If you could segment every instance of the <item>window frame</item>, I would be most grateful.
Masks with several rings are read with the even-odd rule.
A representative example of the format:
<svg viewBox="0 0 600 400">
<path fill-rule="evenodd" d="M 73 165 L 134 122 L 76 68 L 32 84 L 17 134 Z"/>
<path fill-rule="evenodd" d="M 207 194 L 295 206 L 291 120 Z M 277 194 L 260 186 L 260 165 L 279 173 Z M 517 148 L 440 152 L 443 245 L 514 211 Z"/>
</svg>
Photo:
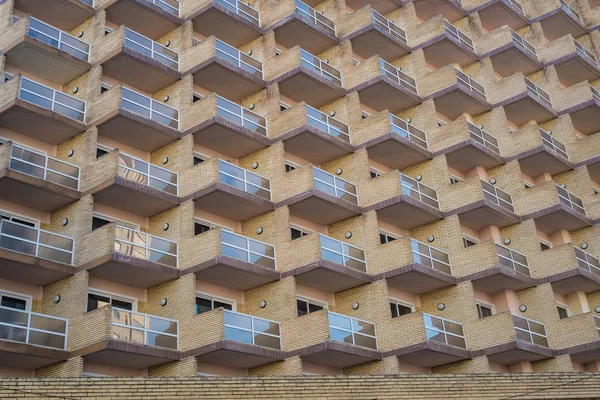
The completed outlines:
<svg viewBox="0 0 600 400">
<path fill-rule="evenodd" d="M 552 249 L 553 248 L 552 243 L 549 242 L 540 238 L 538 238 L 538 240 L 540 244 L 540 249 L 543 244 L 549 248 L 545 250 L 543 248 L 540 250 L 545 251 Z"/>
<path fill-rule="evenodd" d="M 302 317 L 298 315 L 297 301 L 302 301 L 307 303 L 307 314 L 302 315 L 302 316 L 311 314 L 309 305 L 312 303 L 312 304 L 317 306 L 322 307 L 323 310 L 329 310 L 327 302 L 323 302 L 323 301 L 312 298 L 312 297 L 300 295 L 296 295 L 296 309 L 297 307 L 296 314 L 298 317 Z"/>
<path fill-rule="evenodd" d="M 452 185 L 462 182 L 460 181 L 464 180 L 452 174 L 449 174 L 450 180 L 450 184 Z"/>
<path fill-rule="evenodd" d="M 313 231 L 295 224 L 291 224 L 290 222 L 290 236 L 291 240 L 296 240 L 309 235 L 313 233 Z M 299 238 L 295 239 L 291 238 L 291 230 L 294 229 L 300 231 L 302 234 Z"/>
<path fill-rule="evenodd" d="M 194 301 L 199 297 L 211 301 L 211 311 L 215 310 L 214 303 L 215 300 L 221 303 L 228 304 L 232 306 L 232 311 L 237 313 L 237 301 L 235 300 L 218 296 L 215 296 L 207 292 L 196 291 Z M 200 315 L 201 314 L 195 314 Z"/>
<path fill-rule="evenodd" d="M 379 227 L 378 232 L 380 236 L 380 243 L 381 245 L 390 243 L 391 242 L 399 239 L 400 237 L 395 234 L 392 233 L 387 231 L 380 228 Z M 385 243 L 381 243 L 381 235 L 385 235 L 384 236 L 393 238 L 393 240 L 389 240 L 389 238 Z"/>
<path fill-rule="evenodd" d="M 7 290 L 1 289 L 0 290 L 0 303 L 3 296 L 12 297 L 17 299 L 24 300 L 26 303 L 26 308 L 24 311 L 32 312 L 31 311 L 33 299 L 33 296 Z"/>
<path fill-rule="evenodd" d="M 468 235 L 462 234 L 462 239 L 464 248 L 467 248 L 475 246 L 479 244 L 480 244 L 480 242 L 479 240 Z M 469 241 L 474 243 L 474 244 L 470 246 L 466 246 L 466 241 Z"/>
<path fill-rule="evenodd" d="M 89 300 L 89 294 L 93 294 L 101 296 L 109 297 L 111 301 L 111 307 L 112 305 L 112 300 L 115 299 L 119 301 L 127 302 L 132 304 L 132 312 L 138 312 L 138 299 L 134 297 L 125 296 L 120 294 L 100 289 L 92 288 L 88 287 L 88 296 L 86 296 L 86 310 Z M 121 310 L 121 308 L 116 307 L 116 308 Z M 90 312 L 95 310 L 91 310 Z"/>
<path fill-rule="evenodd" d="M 567 317 L 565 318 L 560 318 L 560 314 L 559 313 L 559 318 L 562 319 L 566 319 L 572 316 L 572 314 L 568 305 L 564 304 L 565 303 L 556 302 L 557 310 L 558 313 L 558 308 L 561 308 L 565 310 L 567 314 Z"/>
<path fill-rule="evenodd" d="M 484 318 L 480 312 L 480 308 L 482 307 L 487 308 L 491 310 L 491 316 L 497 315 L 496 314 L 495 306 L 492 304 L 477 300 L 475 301 L 479 319 L 484 319 Z"/>
<path fill-rule="evenodd" d="M 195 224 L 197 223 L 209 227 L 209 230 L 212 230 L 216 228 L 219 228 L 220 226 L 209 221 L 196 217 L 193 218 L 194 226 L 194 233 L 195 231 Z M 203 233 L 207 233 L 205 232 L 203 232 L 197 235 L 196 234 L 193 236 L 197 236 Z"/>
<path fill-rule="evenodd" d="M 284 167 L 285 173 L 287 173 L 300 168 L 301 166 L 297 164 L 286 159 L 285 161 L 284 159 Z M 292 168 L 290 171 L 286 171 L 288 166 Z"/>
<path fill-rule="evenodd" d="M 369 169 L 370 179 L 375 179 L 384 175 L 386 174 L 382 171 L 378 169 L 371 166 L 369 166 Z M 376 176 L 373 176 L 374 175 Z"/>
<path fill-rule="evenodd" d="M 109 223 L 115 222 L 127 228 L 133 229 L 134 230 L 141 231 L 141 226 L 137 224 L 127 221 L 121 220 L 106 214 L 95 211 L 93 211 L 92 214 L 92 218 L 96 217 L 102 219 L 109 221 L 111 222 Z"/>
<path fill-rule="evenodd" d="M 194 165 L 192 166 L 195 166 L 203 163 L 210 159 L 211 158 L 199 152 L 195 151 L 193 153 L 193 157 Z M 197 158 L 202 160 L 203 161 L 197 164 L 196 165 L 195 161 L 196 157 Z"/>
<path fill-rule="evenodd" d="M 416 312 L 415 305 L 411 303 L 391 297 L 388 297 L 388 302 L 397 306 L 400 305 L 411 309 L 410 315 L 411 314 Z M 395 318 L 392 314 L 392 319 L 401 317 L 404 315 L 408 315 L 406 314 L 400 315 L 398 308 L 397 310 L 398 316 L 396 317 Z M 391 314 L 391 309 L 390 312 Z"/>
<path fill-rule="evenodd" d="M 8 211 L 4 209 L 0 209 L 0 215 L 4 216 L 9 217 L 9 221 L 16 223 L 23 226 L 27 226 L 27 227 L 31 228 L 30 226 L 22 224 L 18 221 L 14 221 L 13 218 L 15 218 L 33 224 L 35 229 L 40 229 L 41 222 L 39 219 Z"/>
</svg>

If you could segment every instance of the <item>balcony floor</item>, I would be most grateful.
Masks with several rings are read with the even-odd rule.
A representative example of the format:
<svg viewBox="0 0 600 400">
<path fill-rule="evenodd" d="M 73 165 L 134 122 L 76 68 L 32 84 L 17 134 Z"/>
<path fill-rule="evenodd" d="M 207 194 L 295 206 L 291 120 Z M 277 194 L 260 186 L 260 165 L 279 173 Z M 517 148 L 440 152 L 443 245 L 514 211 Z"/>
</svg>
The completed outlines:
<svg viewBox="0 0 600 400">
<path fill-rule="evenodd" d="M 5 341 L 0 339 L 0 366 L 12 368 L 35 369 L 67 361 L 69 357 L 69 352 L 65 350 L 61 350 L 20 343 Z"/>
<path fill-rule="evenodd" d="M 522 220 L 533 219 L 535 220 L 537 229 L 549 235 L 554 233 L 561 229 L 572 231 L 586 227 L 591 226 L 592 222 L 588 217 L 578 212 L 573 210 L 567 206 L 560 203 L 541 210 L 533 212 L 522 217 Z"/>
<path fill-rule="evenodd" d="M 36 18 L 40 19 L 47 23 L 64 31 L 70 31 L 88 19 L 94 16 L 94 8 L 84 4 L 78 0 L 47 0 L 43 1 L 35 0 L 15 0 L 14 7 L 19 10 L 31 15 Z"/>
<path fill-rule="evenodd" d="M 280 140 L 284 142 L 285 151 L 293 154 L 315 164 L 319 165 L 331 160 L 338 158 L 351 153 L 354 151 L 354 146 L 348 142 L 308 125 L 304 125 L 275 138 L 274 141 Z"/>
<path fill-rule="evenodd" d="M 289 49 L 297 45 L 312 54 L 319 54 L 339 43 L 339 39 L 325 30 L 310 23 L 303 21 L 310 21 L 294 13 L 294 14 L 284 18 L 268 28 L 274 30 L 277 43 Z"/>
<path fill-rule="evenodd" d="M 261 36 L 264 32 L 262 29 L 222 6 L 213 1 L 207 5 L 196 11 L 188 18 L 192 20 L 194 31 L 199 33 L 206 37 L 213 35 L 232 46 L 237 47 L 241 46 Z"/>
<path fill-rule="evenodd" d="M 119 0 L 106 7 L 106 19 L 118 25 L 126 25 L 128 28 L 153 40 L 157 40 L 180 26 L 181 19 L 144 0 Z"/>
<path fill-rule="evenodd" d="M 401 170 L 408 167 L 430 159 L 433 157 L 430 151 L 395 133 L 390 132 L 370 140 L 356 147 L 367 148 L 368 152 L 369 158 L 390 168 Z"/>
<path fill-rule="evenodd" d="M 446 216 L 458 214 L 460 219 L 461 224 L 478 231 L 490 225 L 496 225 L 501 228 L 520 222 L 519 216 L 500 206 L 486 199 L 482 199 L 454 210 L 447 212 Z"/>
<path fill-rule="evenodd" d="M 421 103 L 420 97 L 416 94 L 404 88 L 392 80 L 381 75 L 377 76 L 348 90 L 349 93 L 356 91 L 359 93 L 361 103 L 377 111 L 387 110 L 393 114 L 415 106 Z"/>
<path fill-rule="evenodd" d="M 446 155 L 448 166 L 463 173 L 470 171 L 477 166 L 481 166 L 486 169 L 490 169 L 505 163 L 504 158 L 497 153 L 480 144 L 473 139 L 470 138 L 466 140 L 434 153 L 434 157 L 444 154 Z"/>
<path fill-rule="evenodd" d="M 357 287 L 372 281 L 371 276 L 367 273 L 348 267 L 330 262 L 326 260 L 320 260 L 320 261 L 286 271 L 281 274 L 281 279 L 291 276 L 295 276 L 295 282 L 299 284 L 330 293 L 335 293 Z"/>
<path fill-rule="evenodd" d="M 537 282 L 534 278 L 515 271 L 505 266 L 498 265 L 460 278 L 459 277 L 458 282 L 471 281 L 474 289 L 492 295 L 506 289 L 517 291 L 536 286 Z"/>
<path fill-rule="evenodd" d="M 179 350 L 175 350 L 113 339 L 109 339 L 75 350 L 70 353 L 70 357 L 74 357 L 81 356 L 86 361 L 94 362 L 130 368 L 148 368 L 174 361 L 177 361 L 181 359 Z"/>
<path fill-rule="evenodd" d="M 543 145 L 536 148 L 531 149 L 507 159 L 507 162 L 511 161 L 515 159 L 519 160 L 520 170 L 525 174 L 529 176 L 538 176 L 544 173 L 548 173 L 553 176 L 574 169 L 573 164 L 546 146 Z"/>
<path fill-rule="evenodd" d="M 552 349 L 527 342 L 517 340 L 510 342 L 495 346 L 485 349 L 473 352 L 473 356 L 476 357 L 487 355 L 489 362 L 508 366 L 523 361 L 538 361 L 554 357 L 554 352 Z"/>
<path fill-rule="evenodd" d="M 310 221 L 323 225 L 327 225 L 344 220 L 351 217 L 362 214 L 362 208 L 355 204 L 328 194 L 318 189 L 312 189 L 308 191 L 279 202 L 276 205 L 277 208 L 284 206 L 289 206 L 291 214 Z"/>
<path fill-rule="evenodd" d="M 389 351 L 383 353 L 383 357 L 397 356 L 400 362 L 423 367 L 429 368 L 443 365 L 472 358 L 471 351 L 441 343 L 430 341 L 425 342 L 393 350 Z"/>
<path fill-rule="evenodd" d="M 221 365 L 230 367 L 246 369 L 258 367 L 267 364 L 278 361 L 282 361 L 286 358 L 284 351 L 228 340 L 220 340 L 220 341 L 187 351 L 182 353 L 182 358 L 192 357 L 193 356 L 197 357 L 198 361 L 203 363 Z"/>
<path fill-rule="evenodd" d="M 600 276 L 578 267 L 544 278 L 538 279 L 538 285 L 549 282 L 551 283 L 554 292 L 564 295 L 568 295 L 576 291 L 582 291 L 586 293 L 590 293 L 600 290 Z"/>
<path fill-rule="evenodd" d="M 382 59 L 388 62 L 391 62 L 410 53 L 410 47 L 386 32 L 372 24 L 370 24 L 342 38 L 341 41 L 350 40 L 352 45 L 352 51 L 365 60 L 373 56 L 377 55 Z"/>
<path fill-rule="evenodd" d="M 75 274 L 76 270 L 73 266 L 39 258 L 29 255 L 20 253 L 2 248 L 0 248 L 0 278 L 11 281 L 24 283 L 37 286 L 44 286 Z"/>
<path fill-rule="evenodd" d="M 258 92 L 266 87 L 266 82 L 262 79 L 217 57 L 213 57 L 208 60 L 196 66 L 185 74 L 193 73 L 193 83 L 198 85 L 212 92 L 214 92 L 232 101 L 238 101 L 254 93 Z"/>
<path fill-rule="evenodd" d="M 439 220 L 443 218 L 443 213 L 439 210 L 418 201 L 407 195 L 401 194 L 367 207 L 365 207 L 364 212 L 376 210 L 379 219 L 397 226 L 403 229 L 410 229 L 432 222 Z"/>
<path fill-rule="evenodd" d="M 293 351 L 287 352 L 287 357 L 299 356 L 305 361 L 316 364 L 336 368 L 345 368 L 358 365 L 369 362 L 382 360 L 381 351 L 350 344 L 328 340 L 324 342 L 313 345 Z"/>
<path fill-rule="evenodd" d="M 303 66 L 299 66 L 270 81 L 269 84 L 278 83 L 280 93 L 285 96 L 295 101 L 300 102 L 304 101 L 307 104 L 313 107 L 318 108 L 324 105 L 332 102 L 345 96 L 346 92 L 343 87 L 320 76 Z"/>
<path fill-rule="evenodd" d="M 373 276 L 373 281 L 377 281 L 383 279 L 387 280 L 388 287 L 418 295 L 424 294 L 436 290 L 456 284 L 456 279 L 452 276 L 429 267 L 419 264 L 410 264 L 410 265 L 390 270 Z"/>
</svg>

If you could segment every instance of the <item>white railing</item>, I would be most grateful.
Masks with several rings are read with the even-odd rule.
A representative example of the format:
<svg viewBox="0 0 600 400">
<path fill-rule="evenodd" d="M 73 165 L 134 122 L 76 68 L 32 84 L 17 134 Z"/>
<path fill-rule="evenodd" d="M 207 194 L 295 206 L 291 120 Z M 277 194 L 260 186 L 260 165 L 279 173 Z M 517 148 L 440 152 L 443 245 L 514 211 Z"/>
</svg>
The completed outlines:
<svg viewBox="0 0 600 400">
<path fill-rule="evenodd" d="M 276 265 L 275 248 L 269 244 L 228 231 L 222 229 L 221 236 L 222 254 L 239 260 L 258 265 L 274 270 L 276 270 Z"/>
<path fill-rule="evenodd" d="M 496 244 L 496 251 L 499 259 L 500 265 L 508 267 L 518 272 L 528 276 L 531 276 L 530 268 L 528 264 L 528 260 L 526 256 L 513 250 L 500 245 Z"/>
<path fill-rule="evenodd" d="M 514 213 L 514 207 L 512 197 L 511 195 L 504 191 L 499 189 L 492 185 L 484 181 L 481 181 L 484 197 L 485 198 Z"/>
<path fill-rule="evenodd" d="M 85 123 L 86 115 L 86 103 L 83 101 L 56 90 L 49 87 L 33 81 L 22 76 L 19 94 L 19 99 L 58 113 L 82 123 Z"/>
<path fill-rule="evenodd" d="M 432 188 L 417 181 L 401 173 L 399 175 L 402 189 L 402 193 L 408 195 L 413 198 L 422 202 L 437 209 L 440 209 L 439 202 L 437 192 Z"/>
<path fill-rule="evenodd" d="M 6 220 L 0 220 L 0 247 L 8 250 L 68 265 L 73 265 L 74 253 L 74 239 L 70 237 L 39 229 Z"/>
<path fill-rule="evenodd" d="M 28 32 L 28 36 L 32 37 L 82 60 L 89 61 L 90 49 L 90 45 L 87 43 L 73 36 L 47 24 L 35 18 L 30 17 Z"/>
<path fill-rule="evenodd" d="M 573 39 L 574 41 L 575 46 L 577 50 L 583 57 L 588 59 L 590 61 L 596 66 L 598 66 L 598 62 L 596 56 L 593 54 L 588 50 L 580 43 L 577 40 Z"/>
<path fill-rule="evenodd" d="M 414 239 L 410 239 L 411 246 L 414 262 L 451 275 L 452 271 L 448 253 L 442 251 L 438 249 L 421 242 Z"/>
<path fill-rule="evenodd" d="M 147 1 L 155 6 L 176 16 L 180 16 L 180 7 L 179 0 L 145 0 Z"/>
<path fill-rule="evenodd" d="M 464 333 L 463 325 L 457 322 L 423 313 L 427 340 L 433 341 L 465 349 L 467 348 L 466 343 L 466 339 Z"/>
<path fill-rule="evenodd" d="M 457 77 L 457 81 L 467 86 L 470 91 L 486 100 L 486 95 L 484 87 L 475 81 L 469 76 L 455 68 L 455 70 Z"/>
<path fill-rule="evenodd" d="M 513 41 L 514 42 L 533 55 L 536 59 L 538 58 L 537 51 L 534 46 L 533 46 L 529 43 L 520 35 L 513 30 L 511 28 L 511 34 Z"/>
<path fill-rule="evenodd" d="M 262 116 L 247 109 L 224 98 L 217 96 L 217 115 L 218 115 L 234 123 L 242 126 L 264 136 L 268 136 L 267 120 Z"/>
<path fill-rule="evenodd" d="M 465 44 L 468 48 L 469 47 L 474 53 L 475 49 L 473 42 L 470 38 L 444 18 L 444 25 L 445 31 L 449 33 L 453 37 L 461 43 Z"/>
<path fill-rule="evenodd" d="M 566 12 L 574 17 L 579 22 L 583 24 L 583 21 L 579 13 L 568 3 L 564 0 L 560 0 L 561 6 Z"/>
<path fill-rule="evenodd" d="M 129 228 L 119 225 L 116 226 L 114 249 L 116 252 L 138 258 L 167 265 L 176 268 L 178 263 L 178 247 L 177 243 L 172 241 Z"/>
<path fill-rule="evenodd" d="M 395 24 L 385 17 L 376 11 L 371 9 L 372 15 L 372 20 L 374 25 L 379 27 L 405 44 L 408 44 L 406 35 L 405 31 L 400 28 Z"/>
<path fill-rule="evenodd" d="M 216 39 L 216 56 L 224 60 L 253 75 L 263 78 L 263 68 L 262 63 L 233 47 L 218 39 Z"/>
<path fill-rule="evenodd" d="M 582 201 L 579 197 L 575 195 L 563 188 L 557 185 L 556 187 L 558 192 L 559 200 L 561 203 L 566 205 L 572 209 L 584 215 L 587 215 Z"/>
<path fill-rule="evenodd" d="M 9 167 L 11 169 L 17 171 L 77 190 L 79 189 L 80 177 L 80 167 L 57 159 L 40 152 L 13 144 L 12 146 Z"/>
<path fill-rule="evenodd" d="M 317 11 L 303 2 L 299 0 L 295 0 L 296 7 L 295 9 L 296 13 L 305 18 L 311 21 L 311 23 L 324 29 L 329 33 L 335 36 L 336 34 L 336 29 L 335 22 L 326 17 L 321 13 Z"/>
<path fill-rule="evenodd" d="M 135 182 L 174 195 L 178 195 L 178 174 L 167 169 L 155 165 L 137 158 L 119 152 L 119 168 L 118 175 Z"/>
<path fill-rule="evenodd" d="M 253 173 L 235 165 L 219 159 L 219 180 L 221 182 L 244 191 L 264 198 L 270 201 L 271 195 L 270 180 L 257 174 Z"/>
<path fill-rule="evenodd" d="M 224 310 L 224 338 L 228 340 L 280 350 L 281 348 L 281 341 L 280 324 L 275 321 L 269 320 L 227 310 Z"/>
<path fill-rule="evenodd" d="M 44 347 L 63 350 L 67 349 L 68 325 L 68 320 L 66 319 L 32 312 L 4 306 L 0 306 L 0 340 L 23 343 Z"/>
<path fill-rule="evenodd" d="M 600 275 L 600 260 L 596 257 L 575 247 L 573 247 L 578 263 L 580 267 L 589 271 L 597 275 Z"/>
<path fill-rule="evenodd" d="M 367 266 L 364 251 L 357 247 L 327 236 L 320 234 L 320 238 L 321 254 L 323 259 L 358 270 L 363 272 L 367 272 Z"/>
<path fill-rule="evenodd" d="M 592 93 L 594 99 L 597 99 L 595 100 L 600 101 L 600 91 L 597 90 L 597 89 L 590 85 L 590 89 Z"/>
<path fill-rule="evenodd" d="M 169 67 L 179 70 L 179 54 L 152 40 L 127 28 L 125 30 L 125 46 L 151 58 Z"/>
<path fill-rule="evenodd" d="M 525 15 L 524 10 L 521 4 L 516 0 L 508 0 L 509 4 L 519 11 L 520 14 L 524 16 Z"/>
<path fill-rule="evenodd" d="M 215 3 L 220 5 L 230 10 L 242 18 L 259 27 L 261 26 L 260 20 L 260 16 L 259 12 L 248 4 L 242 2 L 238 0 L 215 0 Z"/>
<path fill-rule="evenodd" d="M 400 70 L 400 68 L 396 67 L 381 59 L 380 60 L 380 66 L 382 75 L 389 77 L 400 85 L 406 88 L 412 92 L 418 94 L 417 86 L 416 85 L 416 81 L 408 75 Z"/>
<path fill-rule="evenodd" d="M 337 177 L 316 167 L 313 167 L 314 188 L 321 190 L 333 196 L 346 200 L 358 205 L 357 187 L 353 184 Z"/>
<path fill-rule="evenodd" d="M 545 347 L 549 347 L 548 340 L 544 324 L 533 320 L 514 315 L 512 315 L 512 318 L 515 329 L 517 340 L 520 340 Z"/>
<path fill-rule="evenodd" d="M 300 48 L 301 65 L 315 72 L 324 78 L 341 86 L 342 82 L 341 72 L 335 68 L 330 66 L 319 58 Z"/>
<path fill-rule="evenodd" d="M 112 339 L 171 349 L 178 350 L 178 322 L 174 320 L 112 307 L 111 334 Z"/>
<path fill-rule="evenodd" d="M 468 127 L 470 138 L 474 140 L 495 152 L 495 153 L 500 154 L 499 144 L 496 138 L 491 135 L 482 129 L 479 128 L 468 122 Z"/>
<path fill-rule="evenodd" d="M 375 324 L 366 321 L 329 311 L 328 315 L 330 335 L 331 340 L 355 345 L 365 347 L 372 349 L 377 349 L 376 329 Z"/>
<path fill-rule="evenodd" d="M 552 107 L 552 103 L 549 95 L 530 80 L 529 79 L 525 77 L 525 83 L 528 90 L 529 91 L 535 95 L 538 99 L 545 103 L 549 106 Z"/>
<path fill-rule="evenodd" d="M 348 126 L 324 113 L 306 104 L 307 120 L 307 124 L 331 135 L 339 138 L 347 142 L 350 142 L 349 130 Z"/>
<path fill-rule="evenodd" d="M 562 143 L 557 140 L 548 132 L 540 128 L 539 127 L 539 131 L 543 144 L 549 147 L 563 157 L 569 159 L 566 147 Z"/>
<path fill-rule="evenodd" d="M 179 111 L 158 101 L 127 88 L 123 87 L 122 90 L 122 102 L 121 106 L 126 109 L 165 125 L 175 129 L 179 129 Z"/>
<path fill-rule="evenodd" d="M 407 122 L 401 119 L 390 113 L 389 116 L 391 127 L 392 132 L 407 138 L 411 141 L 426 149 L 428 148 L 426 133 Z"/>
</svg>

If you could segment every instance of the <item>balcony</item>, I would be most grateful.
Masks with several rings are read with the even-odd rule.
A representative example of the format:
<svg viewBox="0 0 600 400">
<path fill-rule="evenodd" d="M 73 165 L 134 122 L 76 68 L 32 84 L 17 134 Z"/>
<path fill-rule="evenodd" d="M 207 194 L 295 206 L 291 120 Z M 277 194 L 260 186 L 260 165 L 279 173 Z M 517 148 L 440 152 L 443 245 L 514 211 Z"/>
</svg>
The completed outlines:
<svg viewBox="0 0 600 400">
<path fill-rule="evenodd" d="M 93 0 L 51 0 L 40 2 L 37 0 L 15 0 L 13 7 L 36 18 L 42 19 L 46 22 L 64 31 L 70 31 L 74 29 L 85 21 L 94 16 L 95 12 L 94 7 Z"/>
<path fill-rule="evenodd" d="M 439 15 L 442 15 L 446 19 L 453 22 L 464 17 L 467 13 L 464 8 L 461 0 L 412 0 L 418 18 L 423 21 L 426 21 Z"/>
<path fill-rule="evenodd" d="M 531 19 L 531 23 L 537 22 L 539 21 L 542 27 L 544 35 L 550 42 L 564 36 L 570 35 L 574 37 L 578 37 L 587 33 L 585 26 L 581 16 L 567 1 L 563 0 L 558 1 L 554 0 L 551 4 L 556 4 L 556 8 L 536 17 Z"/>
<path fill-rule="evenodd" d="M 557 139 L 553 136 L 551 131 L 547 131 L 534 125 L 520 129 L 518 132 L 519 137 L 524 141 L 531 143 L 535 143 L 535 147 L 525 150 L 518 154 L 507 158 L 509 160 L 518 159 L 521 172 L 529 176 L 539 176 L 544 173 L 548 173 L 552 175 L 556 175 L 567 171 L 573 169 L 572 163 L 570 162 L 566 147 Z M 524 149 L 518 148 L 514 150 L 520 151 Z"/>
<path fill-rule="evenodd" d="M 319 58 L 299 47 L 295 47 L 272 59 L 267 65 L 266 75 L 270 83 L 278 83 L 281 94 L 297 102 L 305 102 L 314 107 L 320 107 L 344 96 L 346 92 L 342 85 L 342 76 L 340 71 Z"/>
<path fill-rule="evenodd" d="M 438 16 L 427 21 L 418 26 L 414 35 L 421 38 L 420 43 L 415 46 L 413 50 L 421 48 L 423 49 L 427 63 L 438 69 L 450 64 L 459 64 L 462 68 L 474 63 L 479 59 L 472 39 L 445 19 L 443 19 Z"/>
<path fill-rule="evenodd" d="M 198 85 L 210 91 L 218 93 L 223 96 L 234 101 L 238 101 L 265 88 L 267 83 L 263 80 L 263 67 L 262 63 L 237 49 L 214 37 L 209 37 L 191 48 L 183 57 L 190 66 L 184 65 L 183 68 L 193 75 L 194 84 Z"/>
<path fill-rule="evenodd" d="M 186 264 L 182 268 L 191 268 L 199 280 L 242 291 L 252 289 L 279 279 L 279 273 L 276 265 L 275 246 L 229 231 L 220 228 L 216 228 L 189 239 L 184 239 L 189 245 L 182 244 L 188 250 L 185 256 Z"/>
<path fill-rule="evenodd" d="M 599 354 L 598 351 L 598 346 L 600 339 L 600 319 L 592 313 L 588 312 L 566 318 L 558 321 L 560 331 L 566 333 L 557 338 L 559 342 L 555 346 L 559 349 L 555 352 L 557 356 L 568 354 L 573 362 L 583 365 L 591 363 L 597 362 Z"/>
<path fill-rule="evenodd" d="M 535 47 L 512 29 L 505 27 L 489 33 L 485 38 L 486 47 L 490 51 L 482 50 L 482 59 L 490 57 L 494 71 L 503 78 L 510 76 L 518 72 L 521 72 L 526 75 L 542 70 L 543 66 L 539 60 L 539 56 Z"/>
<path fill-rule="evenodd" d="M 383 357 L 397 356 L 400 362 L 427 368 L 439 366 L 471 358 L 471 354 L 467 347 L 463 324 L 421 312 L 416 312 L 392 319 L 392 323 L 398 331 L 409 330 L 412 335 L 404 335 L 398 334 L 396 338 L 391 338 L 393 350 L 385 351 Z"/>
<path fill-rule="evenodd" d="M 542 53 L 545 69 L 552 65 L 555 67 L 560 83 L 565 86 L 569 87 L 578 83 L 586 81 L 591 82 L 600 78 L 600 69 L 596 56 L 578 41 L 569 36 L 562 37 L 548 44 Z"/>
<path fill-rule="evenodd" d="M 180 58 L 178 53 L 165 47 L 158 43 L 130 29 L 121 27 L 104 36 L 98 50 L 94 53 L 95 63 L 101 64 L 103 73 L 123 83 L 148 93 L 154 93 L 174 83 L 181 78 L 180 68 Z"/>
<path fill-rule="evenodd" d="M 180 18 L 180 0 L 146 0 L 142 1 L 130 0 L 120 0 L 111 4 L 105 8 L 107 21 L 108 20 L 119 26 L 124 25 L 147 37 L 157 40 L 179 27 L 182 22 Z"/>
<path fill-rule="evenodd" d="M 575 129 L 580 133 L 584 135 L 592 135 L 600 130 L 600 91 L 586 82 L 582 82 L 564 90 L 569 91 L 564 98 L 569 100 L 566 100 L 561 108 L 560 115 L 569 114 Z M 590 158 L 596 155 L 594 152 Z"/>
<path fill-rule="evenodd" d="M 496 90 L 503 95 L 498 98 L 499 102 L 493 105 L 494 108 L 503 106 L 508 120 L 518 126 L 522 126 L 530 121 L 534 121 L 540 124 L 558 117 L 554 108 L 549 94 L 526 77 L 519 73 L 506 78 L 497 85 Z"/>
<path fill-rule="evenodd" d="M 269 133 L 267 125 L 267 119 L 263 116 L 228 100 L 213 93 L 199 101 L 193 104 L 182 123 L 181 130 L 184 136 L 190 133 L 194 135 L 195 142 L 218 152 L 237 159 L 269 146 Z"/>
<path fill-rule="evenodd" d="M 363 59 L 367 59 L 376 55 L 388 62 L 392 61 L 408 54 L 411 49 L 408 43 L 405 31 L 384 16 L 369 6 L 356 11 L 348 17 L 340 31 L 341 41 L 350 40 L 352 45 L 352 51 Z"/>
<path fill-rule="evenodd" d="M 346 0 L 346 5 L 356 12 L 363 8 L 367 6 L 371 7 L 372 9 L 381 14 L 387 14 L 398 9 L 401 6 L 408 2 L 404 0 L 379 0 L 375 1 L 359 0 Z M 314 5 L 318 4 L 318 0 L 310 0 L 309 5 Z"/>
<path fill-rule="evenodd" d="M 0 220 L 0 277 L 13 281 L 17 281 L 39 286 L 46 285 L 74 274 L 74 239 L 66 236 L 4 220 Z"/>
<path fill-rule="evenodd" d="M 2 306 L 0 306 L 0 342 L 2 346 L 0 353 L 0 365 L 9 368 L 35 369 L 61 362 L 68 361 L 67 342 L 68 321 L 65 319 Z"/>
<path fill-rule="evenodd" d="M 348 92 L 358 91 L 361 103 L 377 111 L 387 110 L 392 113 L 397 113 L 421 103 L 421 99 L 418 93 L 416 81 L 411 77 L 399 68 L 392 65 L 376 56 L 371 58 L 357 65 L 352 66 L 353 72 L 348 79 L 347 87 L 351 87 Z"/>
<path fill-rule="evenodd" d="M 247 3 L 237 0 L 210 0 L 208 1 L 198 2 L 199 7 L 188 18 L 192 20 L 194 31 L 199 33 L 205 37 L 213 36 L 213 35 L 235 47 L 241 46 L 259 37 L 264 33 L 261 27 L 261 18 L 258 11 Z"/>
<path fill-rule="evenodd" d="M 532 261 L 537 265 L 546 267 L 541 269 L 542 275 L 540 281 L 542 283 L 551 282 L 553 291 L 566 296 L 576 291 L 581 291 L 589 293 L 600 290 L 600 262 L 598 258 L 574 246 L 570 242 L 563 245 L 557 246 L 537 254 Z M 556 263 L 557 257 L 560 257 L 561 263 Z"/>
<path fill-rule="evenodd" d="M 530 24 L 528 19 L 525 15 L 524 9 L 519 0 L 483 0 L 481 5 L 474 8 L 469 9 L 470 14 L 478 12 L 481 23 L 484 29 L 491 31 L 506 25 L 513 29 L 518 30 Z"/>
</svg>

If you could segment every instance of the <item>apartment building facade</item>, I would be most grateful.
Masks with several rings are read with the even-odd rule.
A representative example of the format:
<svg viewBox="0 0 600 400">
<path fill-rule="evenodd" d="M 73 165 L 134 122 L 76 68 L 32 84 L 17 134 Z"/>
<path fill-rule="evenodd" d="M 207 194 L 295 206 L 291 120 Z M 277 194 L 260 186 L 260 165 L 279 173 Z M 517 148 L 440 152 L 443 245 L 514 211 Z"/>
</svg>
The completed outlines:
<svg viewBox="0 0 600 400">
<path fill-rule="evenodd" d="M 485 372 L 600 372 L 600 93 L 600 0 L 564 0 L 255 0 L 0 0 L 0 377 L 141 376 L 233 376 L 481 373 Z"/>
</svg>

